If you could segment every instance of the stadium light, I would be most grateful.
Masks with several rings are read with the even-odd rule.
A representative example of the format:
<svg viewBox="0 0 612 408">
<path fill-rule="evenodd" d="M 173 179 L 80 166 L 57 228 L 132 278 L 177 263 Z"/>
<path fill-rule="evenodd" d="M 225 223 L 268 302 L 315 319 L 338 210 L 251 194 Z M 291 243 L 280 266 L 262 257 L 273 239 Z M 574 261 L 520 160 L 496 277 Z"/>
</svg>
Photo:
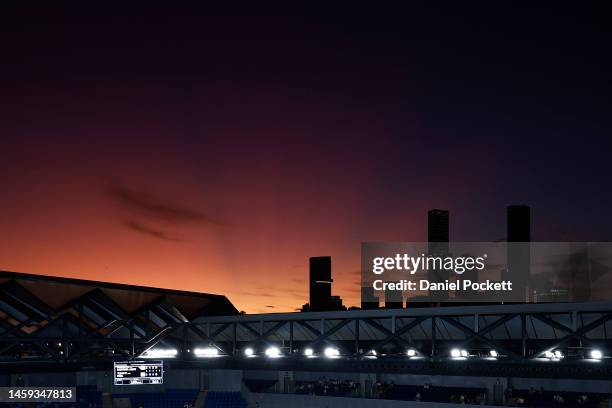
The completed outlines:
<svg viewBox="0 0 612 408">
<path fill-rule="evenodd" d="M 591 358 L 597 360 L 601 360 L 603 356 L 603 354 L 600 350 L 596 349 L 592 349 L 590 353 Z"/>
<path fill-rule="evenodd" d="M 247 357 L 254 357 L 254 349 L 250 347 L 248 347 L 244 349 L 244 355 Z"/>
<path fill-rule="evenodd" d="M 335 358 L 339 357 L 340 354 L 338 349 L 334 347 L 327 347 L 326 349 L 325 347 L 324 353 L 325 357 L 330 358 Z"/>
<path fill-rule="evenodd" d="M 178 355 L 178 350 L 176 349 L 149 349 L 140 357 L 145 358 L 174 358 Z"/>
<path fill-rule="evenodd" d="M 461 358 L 467 358 L 469 355 L 468 351 L 464 349 L 453 348 L 450 353 L 451 357 L 456 359 Z"/>
<path fill-rule="evenodd" d="M 544 352 L 544 357 L 554 361 L 557 361 L 563 359 L 564 357 L 563 353 L 559 350 L 553 350 L 555 351 L 548 350 Z"/>
<path fill-rule="evenodd" d="M 305 350 L 304 348 L 303 354 L 307 357 L 312 357 L 314 354 L 314 352 L 312 348 L 306 348 Z"/>
<path fill-rule="evenodd" d="M 194 354 L 198 357 L 216 357 L 219 355 L 219 351 L 217 348 L 213 347 L 207 347 L 203 348 L 195 348 L 194 350 Z"/>
<path fill-rule="evenodd" d="M 409 349 L 408 349 L 406 353 L 408 357 L 415 357 L 416 355 L 417 354 L 415 349 L 411 348 Z"/>
<path fill-rule="evenodd" d="M 281 356 L 281 351 L 278 347 L 274 346 L 270 346 L 272 347 L 268 347 L 265 351 L 265 355 L 269 358 L 277 358 Z"/>
</svg>

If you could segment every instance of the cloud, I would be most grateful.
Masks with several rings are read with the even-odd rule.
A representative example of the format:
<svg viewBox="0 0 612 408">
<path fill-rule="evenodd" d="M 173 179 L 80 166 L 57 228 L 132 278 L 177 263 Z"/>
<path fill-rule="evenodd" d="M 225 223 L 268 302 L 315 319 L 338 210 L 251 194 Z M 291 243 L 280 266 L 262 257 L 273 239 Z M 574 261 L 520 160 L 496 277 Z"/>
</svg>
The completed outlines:
<svg viewBox="0 0 612 408">
<path fill-rule="evenodd" d="M 163 199 L 155 195 L 148 192 L 130 189 L 120 184 L 114 184 L 108 191 L 110 195 L 132 214 L 150 219 L 171 223 L 180 223 L 182 224 L 195 223 L 218 226 L 228 225 L 224 222 L 198 210 L 179 204 L 171 202 L 171 200 Z"/>
<path fill-rule="evenodd" d="M 166 198 L 162 198 L 149 192 L 131 189 L 120 183 L 114 182 L 106 192 L 129 213 L 128 221 L 121 221 L 125 227 L 135 232 L 166 241 L 181 242 L 187 241 L 173 232 L 166 231 L 169 224 L 175 227 L 191 224 L 211 226 L 223 226 L 227 224 L 200 211 L 181 204 L 177 204 Z"/>
<path fill-rule="evenodd" d="M 126 226 L 126 227 L 136 232 L 154 237 L 160 239 L 169 241 L 180 242 L 186 241 L 178 237 L 173 236 L 161 230 L 145 225 L 144 224 L 134 220 L 129 220 L 122 223 Z"/>
</svg>

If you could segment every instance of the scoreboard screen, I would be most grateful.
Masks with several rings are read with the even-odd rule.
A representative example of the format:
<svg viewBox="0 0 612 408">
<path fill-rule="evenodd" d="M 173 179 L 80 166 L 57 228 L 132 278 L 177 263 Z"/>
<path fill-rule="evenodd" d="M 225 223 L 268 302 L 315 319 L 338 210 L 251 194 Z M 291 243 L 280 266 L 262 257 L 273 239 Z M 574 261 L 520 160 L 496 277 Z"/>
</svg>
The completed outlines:
<svg viewBox="0 0 612 408">
<path fill-rule="evenodd" d="M 114 385 L 131 385 L 154 384 L 163 384 L 163 361 L 130 361 L 126 362 L 114 362 Z"/>
</svg>

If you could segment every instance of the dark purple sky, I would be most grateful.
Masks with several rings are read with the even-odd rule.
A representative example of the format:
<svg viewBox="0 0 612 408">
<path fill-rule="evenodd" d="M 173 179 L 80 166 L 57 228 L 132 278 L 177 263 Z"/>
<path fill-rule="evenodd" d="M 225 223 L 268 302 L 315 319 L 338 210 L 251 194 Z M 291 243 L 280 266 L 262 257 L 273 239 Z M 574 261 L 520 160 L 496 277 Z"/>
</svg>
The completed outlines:
<svg viewBox="0 0 612 408">
<path fill-rule="evenodd" d="M 571 8 L 465 8 L 463 3 L 449 8 L 373 9 L 213 9 L 184 7 L 135 9 L 4 8 L 0 21 L 0 133 L 1 137 L 0 268 L 22 271 L 225 293 L 238 307 L 250 311 L 291 310 L 307 300 L 307 256 L 333 255 L 336 280 L 334 291 L 352 304 L 357 304 L 360 241 L 421 241 L 426 239 L 426 210 L 435 207 L 451 210 L 451 239 L 469 241 L 499 240 L 505 236 L 505 205 L 522 202 L 532 206 L 534 240 L 609 240 L 612 225 L 610 79 L 610 28 L 603 10 Z"/>
</svg>

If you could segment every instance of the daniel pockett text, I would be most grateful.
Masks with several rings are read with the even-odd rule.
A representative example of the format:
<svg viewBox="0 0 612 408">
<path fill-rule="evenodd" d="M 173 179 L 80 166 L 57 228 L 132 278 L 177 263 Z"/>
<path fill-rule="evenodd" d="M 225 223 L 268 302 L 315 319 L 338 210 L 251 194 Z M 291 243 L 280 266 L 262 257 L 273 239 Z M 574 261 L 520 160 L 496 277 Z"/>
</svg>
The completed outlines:
<svg viewBox="0 0 612 408">
<path fill-rule="evenodd" d="M 522 302 L 527 293 L 530 274 L 530 248 L 519 243 L 425 243 L 362 243 L 362 260 L 361 293 L 362 302 L 420 302 L 472 302 L 511 301 Z"/>
<path fill-rule="evenodd" d="M 373 257 L 371 268 L 373 274 L 380 275 L 392 271 L 403 271 L 410 275 L 414 275 L 418 272 L 437 271 L 451 272 L 456 275 L 462 275 L 466 272 L 475 271 L 484 271 L 488 257 L 486 253 L 481 256 L 461 256 L 455 257 L 451 256 L 429 255 L 422 253 L 416 257 L 406 253 L 397 253 L 392 257 Z M 465 279 L 446 279 L 441 282 L 423 278 L 414 280 L 403 279 L 389 282 L 382 279 L 373 279 L 372 288 L 377 291 L 497 291 L 512 291 L 512 284 L 511 280 L 493 281 L 488 279 L 484 281 Z"/>
</svg>

